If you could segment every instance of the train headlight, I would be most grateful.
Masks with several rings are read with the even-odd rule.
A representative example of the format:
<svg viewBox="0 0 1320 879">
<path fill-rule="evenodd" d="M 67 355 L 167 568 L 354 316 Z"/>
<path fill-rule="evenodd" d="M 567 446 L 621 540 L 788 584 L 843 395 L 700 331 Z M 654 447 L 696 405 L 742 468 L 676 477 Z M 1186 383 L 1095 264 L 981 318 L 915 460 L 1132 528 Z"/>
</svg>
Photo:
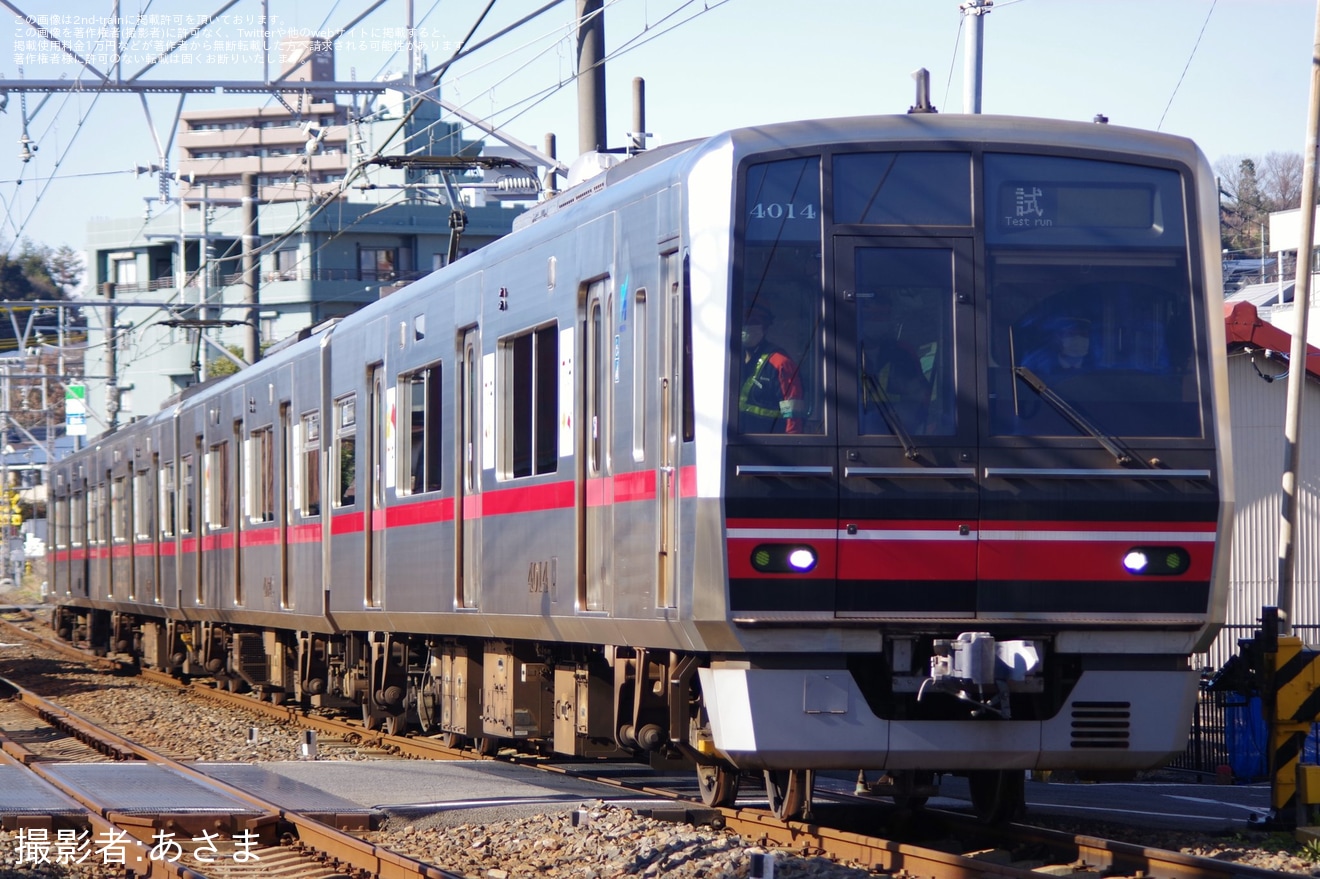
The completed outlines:
<svg viewBox="0 0 1320 879">
<path fill-rule="evenodd" d="M 751 555 L 752 566 L 760 573 L 804 573 L 812 571 L 819 560 L 816 552 L 811 546 L 788 544 L 763 544 L 754 548 Z"/>
<path fill-rule="evenodd" d="M 1172 546 L 1143 546 L 1130 548 L 1123 558 L 1123 566 L 1128 573 L 1140 576 L 1170 576 L 1184 573 L 1190 565 L 1190 555 L 1184 548 Z"/>
<path fill-rule="evenodd" d="M 799 547 L 791 551 L 788 556 L 788 564 L 795 570 L 801 572 L 806 572 L 812 570 L 815 566 L 817 561 L 815 552 L 808 547 Z"/>
</svg>

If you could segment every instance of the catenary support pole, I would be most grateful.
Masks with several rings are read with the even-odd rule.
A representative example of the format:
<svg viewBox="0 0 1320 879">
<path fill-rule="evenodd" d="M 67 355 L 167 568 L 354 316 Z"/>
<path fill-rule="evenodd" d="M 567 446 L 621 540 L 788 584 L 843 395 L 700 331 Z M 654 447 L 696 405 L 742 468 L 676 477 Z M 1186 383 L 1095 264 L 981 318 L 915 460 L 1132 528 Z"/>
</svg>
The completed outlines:
<svg viewBox="0 0 1320 879">
<path fill-rule="evenodd" d="M 255 173 L 243 174 L 244 192 L 243 211 L 242 261 L 244 284 L 244 302 L 249 305 L 245 317 L 247 324 L 244 334 L 244 359 L 248 365 L 255 363 L 259 355 L 259 338 L 260 326 L 258 309 L 259 295 L 259 243 L 258 220 L 259 178 Z"/>
<path fill-rule="evenodd" d="M 1278 560 L 1278 608 L 1281 614 L 1281 634 L 1290 634 L 1294 601 L 1295 529 L 1298 505 L 1297 495 L 1301 423 L 1301 411 L 1306 373 L 1307 331 L 1315 231 L 1317 143 L 1320 138 L 1320 0 L 1318 0 L 1311 71 L 1310 96 L 1300 211 L 1300 230 L 1294 299 L 1296 323 L 1291 342 L 1284 433 L 1284 452 L 1280 533 Z"/>
<path fill-rule="evenodd" d="M 964 112 L 970 114 L 981 114 L 984 16 L 990 12 L 994 0 L 969 0 L 960 6 L 964 19 L 966 34 L 966 47 L 964 77 Z"/>
<path fill-rule="evenodd" d="M 579 154 L 606 149 L 605 57 L 604 0 L 577 0 L 578 58 Z"/>
</svg>

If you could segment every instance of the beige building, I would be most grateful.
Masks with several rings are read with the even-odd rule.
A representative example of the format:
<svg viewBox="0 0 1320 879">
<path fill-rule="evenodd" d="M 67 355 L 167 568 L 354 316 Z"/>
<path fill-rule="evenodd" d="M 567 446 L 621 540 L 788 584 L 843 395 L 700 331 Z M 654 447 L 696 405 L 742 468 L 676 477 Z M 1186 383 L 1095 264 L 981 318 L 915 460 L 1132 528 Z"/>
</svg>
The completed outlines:
<svg viewBox="0 0 1320 879">
<path fill-rule="evenodd" d="M 307 91 L 296 97 L 268 98 L 265 106 L 192 111 L 181 114 L 177 169 L 183 179 L 182 194 L 186 201 L 200 200 L 204 186 L 207 198 L 221 202 L 234 201 L 248 195 L 241 186 L 245 174 L 257 174 L 261 201 L 312 201 L 336 190 L 355 161 L 368 154 L 374 123 L 402 119 L 402 95 L 396 92 L 358 107 L 337 103 L 335 95 L 318 90 L 315 83 L 334 81 L 334 45 L 318 37 L 286 37 L 280 44 L 281 81 L 309 83 Z M 434 112 L 416 114 L 394 147 L 399 151 L 406 136 L 415 151 L 421 144 L 414 142 L 420 132 L 426 142 L 454 138 L 453 126 L 445 126 L 441 137 L 429 133 L 441 127 Z"/>
</svg>

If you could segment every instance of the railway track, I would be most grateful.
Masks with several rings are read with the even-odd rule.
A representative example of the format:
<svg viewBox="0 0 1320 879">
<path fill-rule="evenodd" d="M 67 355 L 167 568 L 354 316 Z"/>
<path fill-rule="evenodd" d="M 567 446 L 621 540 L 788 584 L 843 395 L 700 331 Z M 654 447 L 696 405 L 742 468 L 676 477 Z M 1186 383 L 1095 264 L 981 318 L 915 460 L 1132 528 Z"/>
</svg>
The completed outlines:
<svg viewBox="0 0 1320 879">
<path fill-rule="evenodd" d="M 811 822 L 783 822 L 762 808 L 706 809 L 686 790 L 644 777 L 625 776 L 617 765 L 565 764 L 522 755 L 499 758 L 549 772 L 557 772 L 642 797 L 663 798 L 667 803 L 649 809 L 655 817 L 710 825 L 738 835 L 742 840 L 784 856 L 818 857 L 888 874 L 954 879 L 972 876 L 996 876 L 1085 875 L 1164 877 L 1243 877 L 1280 875 L 1271 871 L 1091 837 L 1071 835 L 1020 825 L 998 828 L 992 836 L 965 815 L 928 810 L 920 814 L 921 839 L 939 838 L 942 847 L 877 837 L 876 827 L 899 826 L 912 838 L 912 824 L 902 826 L 897 810 L 855 797 L 820 795 Z M 263 801 L 259 814 L 244 821 L 265 831 L 260 851 L 308 862 L 307 851 L 333 865 L 349 865 L 362 876 L 452 876 L 413 857 L 398 865 L 367 833 L 349 833 Z M 287 705 L 276 705 L 206 686 L 193 685 L 190 689 L 203 697 L 306 727 L 329 739 L 354 740 L 385 755 L 428 759 L 473 759 L 479 756 L 424 737 L 393 736 L 363 728 L 358 721 L 316 716 Z M 136 749 L 112 736 L 99 752 L 120 760 L 166 760 L 162 756 Z M 179 820 L 169 815 L 154 815 L 140 830 Z M 179 681 L 147 673 L 147 677 L 178 689 L 183 686 Z M 60 710 L 53 706 L 40 709 L 52 718 L 60 718 Z M 954 839 L 959 840 L 957 853 L 943 850 Z M 33 757 L 27 763 L 39 765 L 51 759 Z M 85 728 L 76 739 L 85 743 L 90 734 Z M 27 637 L 45 640 L 38 631 L 29 631 Z M 232 831 L 242 834 L 244 827 L 234 824 Z"/>
<path fill-rule="evenodd" d="M 36 857 L 44 844 L 61 840 L 60 830 L 90 825 L 97 833 L 88 840 L 109 868 L 119 863 L 138 876 L 232 877 L 265 875 L 278 867 L 279 875 L 301 879 L 362 876 L 456 879 L 458 875 L 383 849 L 345 827 L 334 826 L 208 776 L 190 766 L 147 749 L 12 682 L 0 679 L 0 697 L 27 710 L 32 716 L 113 759 L 112 772 L 72 772 L 66 762 L 47 759 L 0 734 L 11 789 L 23 788 L 46 795 L 54 793 L 77 805 L 45 816 L 29 816 L 18 824 L 26 835 L 25 850 Z M 144 791 L 147 797 L 164 796 L 165 804 L 143 809 L 129 793 Z"/>
</svg>

